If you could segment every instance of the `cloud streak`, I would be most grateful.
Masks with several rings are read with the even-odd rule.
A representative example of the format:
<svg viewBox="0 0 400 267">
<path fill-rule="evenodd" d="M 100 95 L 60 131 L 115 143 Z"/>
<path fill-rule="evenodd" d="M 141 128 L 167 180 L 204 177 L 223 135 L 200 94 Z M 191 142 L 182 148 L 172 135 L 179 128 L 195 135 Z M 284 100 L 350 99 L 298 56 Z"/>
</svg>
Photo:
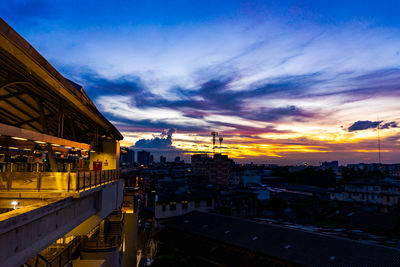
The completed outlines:
<svg viewBox="0 0 400 267">
<path fill-rule="evenodd" d="M 365 5 L 346 3 L 346 12 L 330 3 L 310 2 L 307 9 L 292 6 L 290 2 L 271 2 L 246 4 L 210 2 L 182 3 L 155 3 L 151 5 L 137 2 L 97 3 L 99 10 L 87 3 L 60 2 L 56 7 L 44 1 L 8 1 L 1 8 L 7 21 L 14 23 L 36 48 L 69 78 L 81 84 L 99 108 L 124 134 L 130 145 L 136 144 L 140 148 L 188 151 L 207 151 L 210 146 L 210 131 L 217 131 L 224 136 L 224 143 L 231 147 L 230 155 L 244 160 L 258 158 L 264 162 L 266 158 L 296 160 L 308 153 L 345 158 L 337 153 L 348 153 L 349 160 L 362 153 L 371 155 L 375 149 L 375 130 L 380 123 L 383 140 L 393 143 L 391 153 L 397 148 L 399 130 L 398 125 L 400 110 L 398 103 L 400 96 L 400 46 L 399 17 L 391 11 L 398 10 L 396 4 L 373 3 L 374 8 L 370 9 Z M 371 120 L 371 114 L 376 114 L 383 121 Z M 386 13 L 370 17 L 378 10 Z M 174 133 L 163 129 L 178 129 L 178 133 Z"/>
</svg>

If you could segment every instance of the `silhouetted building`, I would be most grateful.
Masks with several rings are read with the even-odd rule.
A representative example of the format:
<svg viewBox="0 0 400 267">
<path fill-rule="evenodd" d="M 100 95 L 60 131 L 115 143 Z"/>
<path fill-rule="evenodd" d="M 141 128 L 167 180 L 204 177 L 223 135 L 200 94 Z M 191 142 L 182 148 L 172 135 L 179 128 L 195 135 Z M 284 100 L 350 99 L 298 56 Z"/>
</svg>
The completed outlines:
<svg viewBox="0 0 400 267">
<path fill-rule="evenodd" d="M 209 162 L 209 182 L 213 184 L 221 184 L 228 185 L 229 183 L 230 169 L 231 171 L 232 162 L 228 157 L 227 155 L 215 154 L 213 160 Z"/>
<path fill-rule="evenodd" d="M 203 177 L 208 179 L 209 167 L 209 162 L 212 160 L 209 156 L 208 158 L 208 154 L 196 154 L 191 156 L 191 165 L 192 173 L 194 176 Z"/>
<path fill-rule="evenodd" d="M 232 160 L 229 159 L 227 155 L 214 154 L 214 158 L 210 158 L 207 154 L 197 154 L 192 156 L 192 172 L 194 176 L 199 176 L 203 177 L 207 179 L 209 183 L 214 184 L 222 184 L 227 185 L 230 181 L 230 172 L 232 165 Z"/>
<path fill-rule="evenodd" d="M 120 164 L 123 166 L 131 166 L 134 164 L 135 160 L 135 154 L 134 150 L 130 149 L 126 147 L 123 147 L 122 149 L 121 147 Z"/>
<path fill-rule="evenodd" d="M 149 165 L 150 163 L 150 152 L 148 152 L 144 150 L 142 151 L 138 151 L 137 154 L 137 163 L 141 165 Z"/>
<path fill-rule="evenodd" d="M 164 156 L 160 156 L 160 163 L 166 163 L 166 157 Z"/>
<path fill-rule="evenodd" d="M 334 161 L 330 162 L 324 162 L 321 164 L 321 168 L 325 170 L 331 169 L 332 171 L 337 172 L 338 172 L 339 168 L 339 166 L 338 161 Z"/>
</svg>

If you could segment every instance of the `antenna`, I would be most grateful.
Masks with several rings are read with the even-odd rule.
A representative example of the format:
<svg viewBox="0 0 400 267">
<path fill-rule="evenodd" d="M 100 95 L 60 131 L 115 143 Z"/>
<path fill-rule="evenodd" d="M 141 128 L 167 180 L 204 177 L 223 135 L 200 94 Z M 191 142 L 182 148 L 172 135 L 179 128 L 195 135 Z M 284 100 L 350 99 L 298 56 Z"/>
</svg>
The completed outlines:
<svg viewBox="0 0 400 267">
<path fill-rule="evenodd" d="M 218 136 L 218 132 L 214 132 L 214 130 L 211 134 L 213 137 L 213 154 L 215 154 L 215 148 L 216 136 Z"/>
<path fill-rule="evenodd" d="M 381 151 L 380 136 L 380 121 L 378 121 L 377 131 L 378 137 L 378 151 L 379 165 L 381 165 Z"/>
<path fill-rule="evenodd" d="M 219 137 L 220 148 L 219 146 L 220 150 L 220 153 L 222 153 L 222 145 L 223 137 Z"/>
</svg>

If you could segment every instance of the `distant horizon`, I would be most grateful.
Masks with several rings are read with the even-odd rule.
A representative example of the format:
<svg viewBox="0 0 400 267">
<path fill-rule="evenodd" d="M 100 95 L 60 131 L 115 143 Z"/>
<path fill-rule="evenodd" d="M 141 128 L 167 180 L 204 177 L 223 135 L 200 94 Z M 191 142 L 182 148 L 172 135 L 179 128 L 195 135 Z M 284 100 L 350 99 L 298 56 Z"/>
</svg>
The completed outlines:
<svg viewBox="0 0 400 267">
<path fill-rule="evenodd" d="M 224 152 L 236 161 L 272 164 L 294 164 L 305 161 L 315 165 L 322 161 L 337 160 L 346 164 L 358 162 L 378 162 L 378 135 L 380 135 L 382 164 L 400 162 L 400 89 L 400 17 L 395 11 L 400 9 L 400 2 L 384 1 L 363 3 L 343 1 L 326 2 L 314 1 L 168 1 L 133 2 L 117 1 L 99 1 L 93 2 L 34 0 L 9 0 L 0 7 L 0 16 L 30 43 L 58 70 L 67 78 L 82 85 L 101 113 L 115 125 L 125 138 L 120 145 L 130 146 L 135 145 L 183 155 L 195 151 L 212 151 L 211 132 L 216 130 L 223 139 Z"/>
<path fill-rule="evenodd" d="M 244 161 L 247 159 L 239 159 L 228 157 L 233 160 L 234 160 L 236 164 L 249 164 L 253 163 L 255 165 L 266 165 L 289 166 L 302 166 L 303 163 L 307 163 L 307 166 L 316 167 L 321 165 L 322 163 L 327 162 L 338 161 L 339 166 L 345 166 L 353 164 L 376 164 L 387 165 L 400 164 L 400 161 L 391 163 L 384 162 L 378 163 L 380 162 L 355 162 L 357 161 L 352 162 L 344 163 L 338 160 L 322 160 L 322 158 L 319 162 L 312 164 L 307 161 L 303 161 L 291 163 L 282 163 L 262 162 L 258 162 Z M 181 154 L 177 151 L 171 151 L 163 152 L 153 148 L 144 148 L 131 146 L 126 148 L 132 149 L 135 153 L 135 161 L 137 160 L 136 156 L 138 151 L 143 151 L 150 152 L 154 158 L 154 162 L 159 163 L 160 161 L 160 156 L 165 156 L 168 162 L 173 162 L 176 156 L 178 156 L 187 163 L 190 163 L 191 156 L 195 154 L 206 154 L 212 157 L 214 152 L 201 152 Z M 225 153 L 221 153 L 224 155 L 229 155 Z M 168 156 L 168 154 L 173 154 L 172 156 Z M 215 154 L 220 154 L 216 152 Z"/>
</svg>

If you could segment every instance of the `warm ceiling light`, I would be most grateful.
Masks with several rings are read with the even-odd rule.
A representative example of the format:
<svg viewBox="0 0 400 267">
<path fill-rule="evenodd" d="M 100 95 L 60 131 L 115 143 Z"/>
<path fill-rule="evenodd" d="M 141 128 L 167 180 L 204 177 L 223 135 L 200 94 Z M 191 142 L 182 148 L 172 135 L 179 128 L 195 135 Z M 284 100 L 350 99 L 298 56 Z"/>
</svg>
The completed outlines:
<svg viewBox="0 0 400 267">
<path fill-rule="evenodd" d="M 53 146 L 59 147 L 61 145 L 55 144 L 50 144 Z"/>
<path fill-rule="evenodd" d="M 67 149 L 72 149 L 72 147 L 68 146 L 62 146 Z"/>
<path fill-rule="evenodd" d="M 28 139 L 20 137 L 11 137 L 11 138 L 16 140 L 27 141 Z"/>
<path fill-rule="evenodd" d="M 53 153 L 57 154 L 61 154 L 61 152 L 57 151 Z"/>
<path fill-rule="evenodd" d="M 29 151 L 33 150 L 29 148 L 24 148 L 23 150 Z"/>
<path fill-rule="evenodd" d="M 19 149 L 16 147 L 7 147 L 10 149 Z"/>
<path fill-rule="evenodd" d="M 36 143 L 41 144 L 45 144 L 47 142 L 39 141 L 33 141 Z"/>
<path fill-rule="evenodd" d="M 97 151 L 91 150 L 89 151 L 93 153 Z"/>
</svg>

